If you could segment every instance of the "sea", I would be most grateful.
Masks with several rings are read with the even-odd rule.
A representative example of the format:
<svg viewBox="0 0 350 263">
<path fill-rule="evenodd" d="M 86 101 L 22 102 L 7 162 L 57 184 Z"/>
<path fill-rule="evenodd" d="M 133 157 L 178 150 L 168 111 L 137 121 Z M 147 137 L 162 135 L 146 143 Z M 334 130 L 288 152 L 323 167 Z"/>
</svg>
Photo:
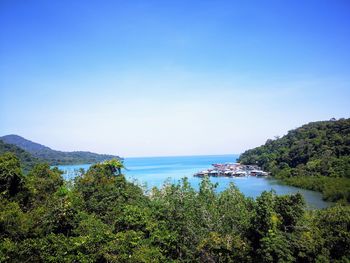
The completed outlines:
<svg viewBox="0 0 350 263">
<path fill-rule="evenodd" d="M 178 183 L 182 178 L 187 177 L 192 187 L 198 190 L 201 179 L 193 176 L 196 172 L 210 168 L 213 163 L 234 163 L 240 155 L 207 155 L 205 156 L 182 156 L 160 157 L 144 157 L 124 158 L 124 164 L 126 168 L 123 173 L 129 181 L 133 182 L 147 189 L 155 187 L 161 188 L 164 184 L 173 183 Z M 229 187 L 230 183 L 234 183 L 242 193 L 246 196 L 254 198 L 258 197 L 263 191 L 274 191 L 279 195 L 293 194 L 299 192 L 304 196 L 308 209 L 321 208 L 325 208 L 332 205 L 332 203 L 323 201 L 320 193 L 295 187 L 285 185 L 276 180 L 271 178 L 257 177 L 250 176 L 248 177 L 236 177 L 232 178 L 224 177 L 211 177 L 210 180 L 215 183 L 218 183 L 217 192 L 221 192 Z M 91 164 L 81 164 L 79 165 L 61 165 L 57 167 L 65 173 L 63 175 L 66 180 L 70 180 L 74 178 L 80 168 L 87 170 Z"/>
</svg>

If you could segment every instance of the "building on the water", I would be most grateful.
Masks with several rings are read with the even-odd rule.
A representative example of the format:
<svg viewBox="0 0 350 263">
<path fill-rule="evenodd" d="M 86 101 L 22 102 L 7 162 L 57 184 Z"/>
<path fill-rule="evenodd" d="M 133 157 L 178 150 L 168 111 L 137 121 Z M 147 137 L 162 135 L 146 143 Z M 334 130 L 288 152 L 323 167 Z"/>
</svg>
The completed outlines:
<svg viewBox="0 0 350 263">
<path fill-rule="evenodd" d="M 262 170 L 259 166 L 255 165 L 243 165 L 239 163 L 226 163 L 224 164 L 212 164 L 213 168 L 201 171 L 194 174 L 194 176 L 199 177 L 211 176 L 216 177 L 235 177 L 256 176 L 266 176 L 270 174 Z"/>
</svg>

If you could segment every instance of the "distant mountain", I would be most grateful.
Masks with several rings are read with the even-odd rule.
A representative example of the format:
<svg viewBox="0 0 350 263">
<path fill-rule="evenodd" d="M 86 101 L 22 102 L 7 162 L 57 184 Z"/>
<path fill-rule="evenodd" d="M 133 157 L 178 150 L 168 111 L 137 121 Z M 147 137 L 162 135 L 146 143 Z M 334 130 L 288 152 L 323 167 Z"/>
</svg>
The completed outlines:
<svg viewBox="0 0 350 263">
<path fill-rule="evenodd" d="M 53 150 L 48 147 L 45 146 L 38 143 L 33 142 L 22 137 L 17 135 L 5 135 L 7 136 L 0 137 L 0 139 L 9 144 L 13 144 L 31 153 L 37 152 L 48 151 Z"/>
<path fill-rule="evenodd" d="M 40 160 L 21 148 L 15 145 L 6 143 L 4 141 L 0 140 L 0 155 L 1 155 L 7 152 L 10 152 L 14 154 L 20 159 L 22 168 L 26 172 L 30 170 L 34 167 L 34 165 L 40 162 Z"/>
<path fill-rule="evenodd" d="M 34 156 L 34 157 L 39 158 L 47 162 L 52 165 L 71 164 L 94 163 L 103 161 L 115 158 L 120 158 L 119 156 L 100 154 L 84 151 L 80 151 L 66 152 L 54 150 L 46 146 L 33 142 L 22 137 L 17 135 L 7 135 L 0 138 L 2 140 L 6 143 L 15 145 L 28 152 Z"/>
</svg>

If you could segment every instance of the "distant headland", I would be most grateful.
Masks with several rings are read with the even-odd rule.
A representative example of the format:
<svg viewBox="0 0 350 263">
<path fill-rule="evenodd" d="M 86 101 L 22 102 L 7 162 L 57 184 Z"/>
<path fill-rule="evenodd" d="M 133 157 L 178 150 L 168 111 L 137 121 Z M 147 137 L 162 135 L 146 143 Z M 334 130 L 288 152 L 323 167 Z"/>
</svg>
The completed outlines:
<svg viewBox="0 0 350 263">
<path fill-rule="evenodd" d="M 24 138 L 18 135 L 7 135 L 0 138 L 4 143 L 16 146 L 25 151 L 35 159 L 37 159 L 40 161 L 49 163 L 51 165 L 79 164 L 88 163 L 95 163 L 104 161 L 109 160 L 114 158 L 121 159 L 120 157 L 115 155 L 99 154 L 86 151 L 77 151 L 69 152 L 54 150 L 48 147 Z M 6 147 L 8 151 L 9 147 Z"/>
</svg>

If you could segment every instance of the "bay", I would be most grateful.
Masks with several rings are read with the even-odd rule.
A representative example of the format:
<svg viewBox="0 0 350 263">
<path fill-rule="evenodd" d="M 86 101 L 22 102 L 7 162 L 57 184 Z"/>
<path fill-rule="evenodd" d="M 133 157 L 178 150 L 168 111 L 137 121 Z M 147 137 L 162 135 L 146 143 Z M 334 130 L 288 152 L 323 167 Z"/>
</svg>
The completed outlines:
<svg viewBox="0 0 350 263">
<path fill-rule="evenodd" d="M 178 183 L 182 178 L 187 177 L 192 187 L 198 190 L 201 179 L 192 175 L 201 170 L 209 168 L 215 163 L 229 163 L 236 162 L 239 155 L 207 155 L 205 156 L 183 156 L 161 157 L 146 157 L 124 158 L 124 164 L 127 169 L 123 171 L 128 180 L 143 185 L 149 189 L 153 187 L 161 187 L 166 183 Z M 324 201 L 320 193 L 286 185 L 279 183 L 276 179 L 257 177 L 236 177 L 232 178 L 220 177 L 211 177 L 211 182 L 218 183 L 217 192 L 224 191 L 228 187 L 230 183 L 234 183 L 244 195 L 254 198 L 258 196 L 264 191 L 274 190 L 279 195 L 291 194 L 299 192 L 303 195 L 306 201 L 308 208 L 325 208 L 332 204 Z M 68 180 L 75 178 L 76 171 L 82 168 L 86 170 L 90 167 L 90 164 L 82 164 L 80 165 L 62 165 L 57 167 L 64 172 L 63 177 Z"/>
</svg>

